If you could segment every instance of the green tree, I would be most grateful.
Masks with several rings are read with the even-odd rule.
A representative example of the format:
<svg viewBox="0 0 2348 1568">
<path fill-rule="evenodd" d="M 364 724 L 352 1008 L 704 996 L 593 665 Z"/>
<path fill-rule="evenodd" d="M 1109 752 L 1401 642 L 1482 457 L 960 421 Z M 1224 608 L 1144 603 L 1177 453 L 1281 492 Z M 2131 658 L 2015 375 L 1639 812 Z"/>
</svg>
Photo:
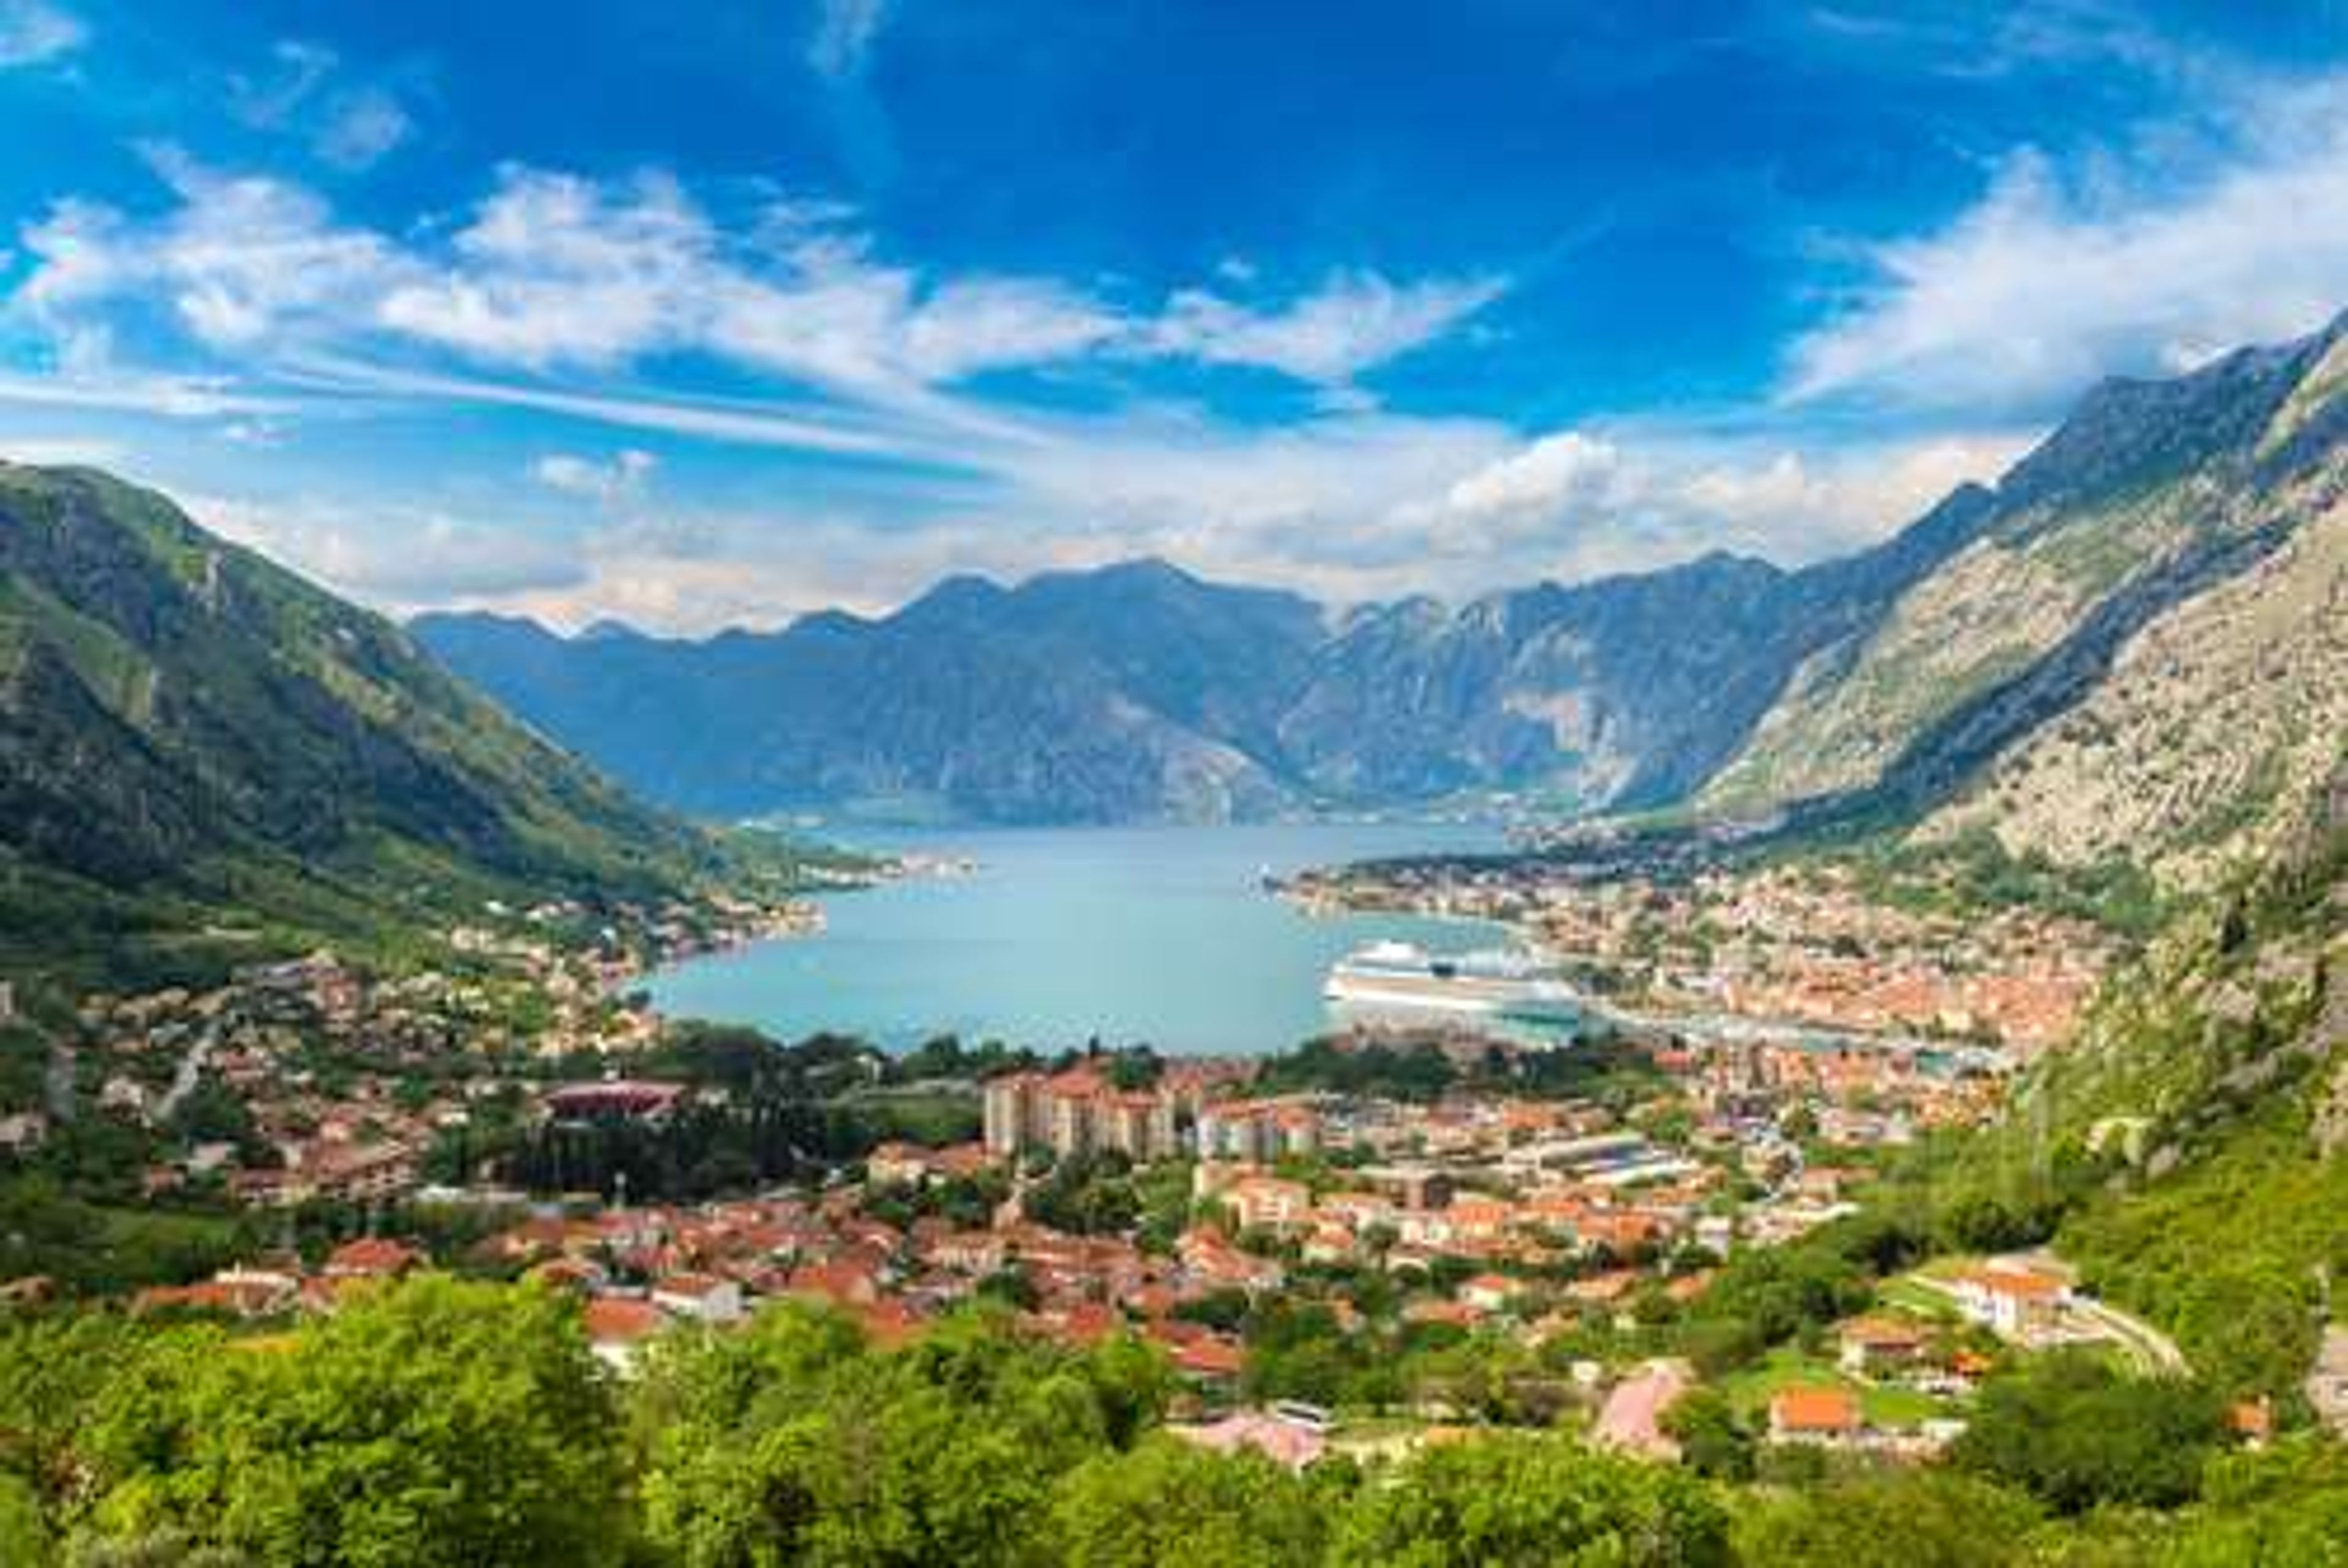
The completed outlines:
<svg viewBox="0 0 2348 1568">
<path fill-rule="evenodd" d="M 2058 1512 L 2075 1514 L 2106 1503 L 2170 1507 L 2188 1501 L 2198 1492 L 2202 1468 L 2225 1435 L 2223 1402 L 2201 1386 L 2180 1378 L 2137 1378 L 2119 1373 L 2104 1361 L 2081 1352 L 2065 1352 L 2027 1361 L 1995 1377 L 1983 1388 L 1967 1428 L 1950 1452 L 1958 1468 L 2022 1487 Z"/>
<path fill-rule="evenodd" d="M 359 1568 L 466 1568 L 478 1564 L 596 1564 L 618 1558 L 622 1471 L 612 1409 L 569 1301 L 536 1287 L 509 1288 L 430 1277 L 349 1299 L 335 1315 L 280 1341 L 232 1341 L 203 1328 L 158 1335 L 110 1378 L 80 1452 L 95 1475 L 97 1499 L 82 1526 L 90 1537 L 136 1540 L 167 1532 L 269 1567 L 336 1563 Z"/>
<path fill-rule="evenodd" d="M 1584 1564 L 1622 1568 L 1696 1568 L 1730 1563 L 1726 1516 L 1704 1483 L 1686 1473 L 1591 1451 L 1559 1437 L 1508 1436 L 1447 1446 L 1425 1453 L 1388 1484 L 1371 1488 L 1344 1520 L 1332 1557 L 1339 1563 L 1401 1568 L 1503 1568 Z"/>
<path fill-rule="evenodd" d="M 51 1542 L 38 1491 L 30 1482 L 18 1476 L 0 1471 L 0 1563 L 17 1568 L 44 1568 L 51 1560 Z"/>
<path fill-rule="evenodd" d="M 1049 1554 L 1054 1562 L 1103 1568 L 1186 1568 L 1196 1563 L 1225 1568 L 1271 1568 L 1315 1563 L 1321 1558 L 1328 1511 L 1308 1484 L 1258 1454 L 1220 1457 L 1166 1437 L 1155 1437 L 1128 1453 L 1100 1454 L 1064 1477 L 1054 1499 L 1047 1532 Z"/>
<path fill-rule="evenodd" d="M 1667 1435 L 1679 1444 L 1684 1460 L 1696 1473 L 1720 1480 L 1745 1481 L 1752 1479 L 1755 1467 L 1755 1440 L 1726 1397 L 1712 1388 L 1693 1389 L 1673 1402 L 1663 1416 L 1661 1425 Z"/>
<path fill-rule="evenodd" d="M 1911 1568 L 2000 1568 L 2021 1558 L 2024 1541 L 2039 1519 L 2028 1498 L 1978 1479 L 1923 1471 L 1870 1476 L 1767 1498 L 1754 1497 L 1740 1510 L 1735 1534 L 1738 1560 L 1748 1568 L 1812 1568 L 1897 1563 Z"/>
<path fill-rule="evenodd" d="M 1157 1420 L 1168 1389 L 1166 1367 L 1154 1352 L 1117 1337 L 1079 1356 L 1019 1337 L 1001 1314 L 971 1311 L 945 1319 L 903 1348 L 880 1352 L 864 1344 L 854 1325 L 829 1313 L 791 1305 L 762 1314 L 743 1334 L 664 1346 L 649 1368 L 637 1399 L 637 1423 L 649 1454 L 642 1483 L 647 1536 L 685 1568 L 1019 1562 L 1033 1558 L 1059 1476 L 1132 1439 Z"/>
</svg>

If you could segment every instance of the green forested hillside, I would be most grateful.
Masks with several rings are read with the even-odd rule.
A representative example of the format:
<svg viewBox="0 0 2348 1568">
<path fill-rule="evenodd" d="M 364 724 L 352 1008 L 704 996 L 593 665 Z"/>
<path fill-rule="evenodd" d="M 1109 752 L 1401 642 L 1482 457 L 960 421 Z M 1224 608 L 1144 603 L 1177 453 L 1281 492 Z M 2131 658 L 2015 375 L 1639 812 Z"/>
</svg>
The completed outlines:
<svg viewBox="0 0 2348 1568">
<path fill-rule="evenodd" d="M 2348 788 L 2336 780 L 2323 794 L 2323 814 L 2267 860 L 2242 867 L 2230 884 L 2184 910 L 2137 966 L 2111 980 L 2073 1046 L 2039 1062 L 2024 1079 L 2005 1120 L 1965 1148 L 1945 1189 L 2002 1204 L 2024 1233 L 2050 1234 L 2093 1286 L 2168 1327 L 2199 1369 L 2232 1389 L 2294 1399 L 2331 1307 L 2328 1282 L 2348 1277 L 2348 992 L 2341 975 L 2348 952 Z"/>
<path fill-rule="evenodd" d="M 753 869 L 751 853 L 638 804 L 439 669 L 397 628 L 202 531 L 162 497 L 93 471 L 0 465 L 0 969 L 121 968 L 154 974 L 234 955 L 273 935 L 324 934 L 391 940 L 420 921 L 499 896 L 648 896 Z"/>
</svg>

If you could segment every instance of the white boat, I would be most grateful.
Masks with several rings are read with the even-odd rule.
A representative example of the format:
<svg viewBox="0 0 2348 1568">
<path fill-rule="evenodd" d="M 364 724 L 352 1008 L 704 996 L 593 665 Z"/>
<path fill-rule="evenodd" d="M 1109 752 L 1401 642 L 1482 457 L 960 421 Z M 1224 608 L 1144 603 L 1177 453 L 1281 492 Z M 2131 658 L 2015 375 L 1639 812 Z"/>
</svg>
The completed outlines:
<svg viewBox="0 0 2348 1568">
<path fill-rule="evenodd" d="M 1576 996 L 1553 969 L 1529 952 L 1506 949 L 1437 956 L 1407 942 L 1382 941 L 1356 950 L 1332 966 L 1324 984 L 1323 998 L 1334 1003 L 1361 1007 L 1491 1015 L 1527 1020 L 1569 1020 L 1578 1013 Z"/>
</svg>

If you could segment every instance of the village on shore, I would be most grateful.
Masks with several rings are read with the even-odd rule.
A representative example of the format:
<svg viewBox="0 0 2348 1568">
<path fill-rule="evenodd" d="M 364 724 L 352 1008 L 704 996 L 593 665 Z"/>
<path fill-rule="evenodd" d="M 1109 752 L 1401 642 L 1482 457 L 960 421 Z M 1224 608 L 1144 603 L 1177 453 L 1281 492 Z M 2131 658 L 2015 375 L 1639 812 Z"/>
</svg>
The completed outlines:
<svg viewBox="0 0 2348 1568">
<path fill-rule="evenodd" d="M 90 999 L 49 1067 L 51 1103 L 0 1119 L 0 1158 L 36 1152 L 60 1109 L 146 1128 L 160 1155 L 138 1177 L 150 1202 L 208 1194 L 252 1212 L 335 1204 L 365 1216 L 365 1231 L 316 1255 L 267 1247 L 194 1284 L 148 1287 L 132 1307 L 263 1319 L 332 1307 L 354 1284 L 436 1266 L 535 1277 L 580 1293 L 594 1350 L 620 1376 L 659 1333 L 727 1327 L 780 1299 L 825 1302 L 887 1344 L 972 1298 L 999 1300 L 1035 1332 L 1080 1344 L 1124 1331 L 1158 1344 L 1190 1388 L 1186 1431 L 1207 1444 L 1254 1446 L 1299 1466 L 1334 1448 L 1368 1455 L 1431 1440 L 1496 1411 L 1440 1375 L 1395 1386 L 1376 1419 L 1335 1419 L 1317 1401 L 1268 1398 L 1254 1325 L 1272 1305 L 1311 1312 L 1319 1331 L 1429 1351 L 1484 1346 L 1507 1362 L 1513 1401 L 1656 1459 L 1678 1451 L 1664 1416 L 1702 1376 L 1648 1331 L 1695 1308 L 1725 1260 L 1842 1218 L 1883 1153 L 1996 1114 L 2010 1069 L 2066 1032 L 2104 956 L 2093 930 L 2018 910 L 1952 931 L 1931 916 L 1872 905 L 1846 885 L 1783 874 L 1657 883 L 1529 883 L 1521 872 L 1344 874 L 1289 883 L 1285 897 L 1505 919 L 1601 978 L 1606 1021 L 1572 1045 L 1542 1047 L 1467 1025 L 1362 1021 L 1289 1060 L 1163 1060 L 1095 1049 L 923 1087 L 966 1099 L 967 1142 L 881 1141 L 809 1181 L 694 1203 L 506 1186 L 468 1153 L 479 1126 L 659 1131 L 727 1091 L 630 1071 L 664 1030 L 633 979 L 656 956 L 815 928 L 813 904 L 640 911 L 579 941 L 575 910 L 552 906 L 450 936 L 467 970 L 374 978 L 325 955 L 246 970 L 220 990 Z M 1962 1430 L 1966 1397 L 2008 1348 L 2088 1342 L 2157 1368 L 2176 1357 L 2159 1336 L 2087 1296 L 2055 1259 L 1948 1259 L 1837 1325 L 1829 1340 L 1738 1373 L 1732 1390 L 1770 1442 L 1925 1456 Z M 431 1206 L 476 1215 L 460 1246 L 401 1229 L 401 1217 Z M 1560 1082 L 1553 1065 L 1596 1050 L 1609 1070 Z M 242 1108 L 208 1127 L 199 1100 Z M 0 1292 L 34 1299 L 45 1282 L 16 1279 Z"/>
</svg>

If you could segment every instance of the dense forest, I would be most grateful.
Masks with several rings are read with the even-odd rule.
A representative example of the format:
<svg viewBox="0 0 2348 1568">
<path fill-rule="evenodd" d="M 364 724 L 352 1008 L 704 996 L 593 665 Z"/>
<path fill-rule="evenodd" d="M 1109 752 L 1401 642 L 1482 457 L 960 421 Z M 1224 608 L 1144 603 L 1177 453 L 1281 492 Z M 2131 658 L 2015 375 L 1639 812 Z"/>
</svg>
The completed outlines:
<svg viewBox="0 0 2348 1568">
<path fill-rule="evenodd" d="M 2214 1412 L 2187 1389 L 2133 1383 L 2091 1365 L 2051 1362 L 1988 1389 L 1974 1429 L 1948 1468 L 1727 1480 L 1599 1453 L 1557 1433 L 1471 1433 L 1369 1472 L 1339 1460 L 1295 1475 L 1260 1456 L 1210 1454 L 1162 1431 L 1178 1388 L 1158 1353 L 1122 1335 L 1075 1350 L 1021 1337 L 999 1310 L 967 1309 L 896 1348 L 871 1345 L 850 1320 L 793 1305 L 725 1337 L 673 1329 L 630 1379 L 611 1378 L 589 1352 L 575 1301 L 549 1288 L 426 1278 L 355 1294 L 335 1315 L 263 1337 L 98 1314 L 15 1320 L 0 1330 L 0 1560 L 26 1568 L 345 1563 L 395 1568 L 518 1564 L 746 1568 L 772 1564 L 1406 1564 L 2326 1563 L 2348 1537 L 2348 1453 L 2293 1439 L 2254 1455 L 2219 1446 Z"/>
</svg>

